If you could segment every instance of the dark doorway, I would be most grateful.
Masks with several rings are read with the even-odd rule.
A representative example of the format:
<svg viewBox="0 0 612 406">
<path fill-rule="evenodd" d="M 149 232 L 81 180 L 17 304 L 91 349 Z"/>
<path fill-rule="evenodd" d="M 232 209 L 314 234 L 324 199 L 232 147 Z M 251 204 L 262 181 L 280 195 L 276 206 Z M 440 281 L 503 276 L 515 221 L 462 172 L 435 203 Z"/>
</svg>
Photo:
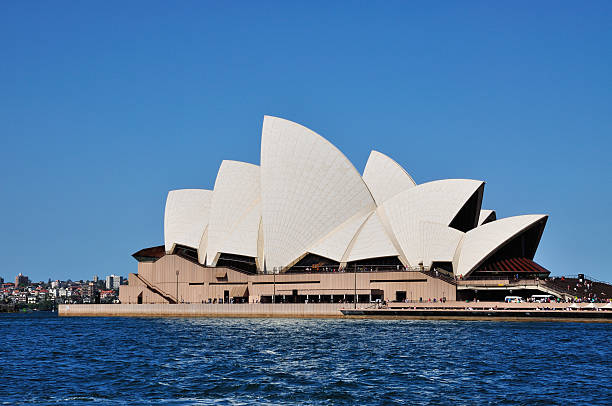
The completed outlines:
<svg viewBox="0 0 612 406">
<path fill-rule="evenodd" d="M 229 303 L 229 294 L 230 294 L 229 290 L 224 290 L 224 303 Z"/>
<path fill-rule="evenodd" d="M 137 300 L 137 304 L 142 304 L 143 302 L 142 292 L 138 295 Z"/>
<path fill-rule="evenodd" d="M 396 302 L 404 302 L 406 299 L 406 291 L 396 291 Z"/>
<path fill-rule="evenodd" d="M 371 295 L 371 300 L 375 302 L 375 301 L 380 300 L 381 302 L 384 298 L 384 292 L 381 290 L 373 289 Z"/>
</svg>

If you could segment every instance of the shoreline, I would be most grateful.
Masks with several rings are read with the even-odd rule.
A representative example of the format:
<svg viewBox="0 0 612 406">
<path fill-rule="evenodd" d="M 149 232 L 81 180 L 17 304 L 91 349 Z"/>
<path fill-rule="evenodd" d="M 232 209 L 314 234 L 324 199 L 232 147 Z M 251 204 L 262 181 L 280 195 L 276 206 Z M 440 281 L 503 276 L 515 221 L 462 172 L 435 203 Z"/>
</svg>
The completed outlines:
<svg viewBox="0 0 612 406">
<path fill-rule="evenodd" d="M 566 321 L 595 322 L 612 323 L 612 311 L 580 310 L 540 310 L 534 309 L 463 310 L 457 309 L 344 309 L 341 311 L 346 317 L 355 318 L 404 319 L 445 320 L 479 320 L 502 321 Z"/>
<path fill-rule="evenodd" d="M 435 306 L 431 303 L 423 304 L 393 304 L 389 308 L 381 309 L 374 308 L 370 305 L 355 309 L 349 304 L 326 304 L 316 303 L 306 304 L 302 303 L 292 304 L 180 304 L 176 305 L 162 304 L 82 304 L 60 305 L 58 311 L 59 317 L 208 317 L 233 318 L 351 318 L 433 320 L 471 320 L 516 321 L 612 322 L 612 310 L 592 310 L 584 306 L 579 306 L 585 310 L 567 310 L 569 303 L 484 303 L 446 302 Z"/>
</svg>

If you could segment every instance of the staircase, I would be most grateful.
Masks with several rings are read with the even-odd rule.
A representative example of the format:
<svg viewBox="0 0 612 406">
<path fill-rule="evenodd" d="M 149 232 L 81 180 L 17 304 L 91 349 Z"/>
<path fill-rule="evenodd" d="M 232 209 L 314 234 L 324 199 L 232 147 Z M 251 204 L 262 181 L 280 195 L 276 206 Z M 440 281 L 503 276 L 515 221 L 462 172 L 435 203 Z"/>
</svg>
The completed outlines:
<svg viewBox="0 0 612 406">
<path fill-rule="evenodd" d="M 541 280 L 521 280 L 517 281 L 497 280 L 473 280 L 461 280 L 458 284 L 458 290 L 507 290 L 509 289 L 520 290 L 524 289 L 529 290 L 538 290 L 551 295 L 562 299 L 566 299 L 572 296 L 569 292 L 556 286 L 549 282 Z"/>
<path fill-rule="evenodd" d="M 539 289 L 545 292 L 560 298 L 563 299 L 567 299 L 572 297 L 571 292 L 565 289 L 561 289 L 557 286 L 547 281 L 539 281 L 538 285 Z"/>
<path fill-rule="evenodd" d="M 173 296 L 163 291 L 163 290 L 156 286 L 151 283 L 139 274 L 134 274 L 140 281 L 144 283 L 147 288 L 153 292 L 161 296 L 171 304 L 175 304 L 178 303 L 177 299 Z"/>
<path fill-rule="evenodd" d="M 457 286 L 457 281 L 452 277 L 448 275 L 442 271 L 438 271 L 436 274 L 436 270 L 424 270 L 417 268 L 414 269 L 423 274 L 433 278 L 439 279 L 450 284 L 454 286 Z"/>
</svg>

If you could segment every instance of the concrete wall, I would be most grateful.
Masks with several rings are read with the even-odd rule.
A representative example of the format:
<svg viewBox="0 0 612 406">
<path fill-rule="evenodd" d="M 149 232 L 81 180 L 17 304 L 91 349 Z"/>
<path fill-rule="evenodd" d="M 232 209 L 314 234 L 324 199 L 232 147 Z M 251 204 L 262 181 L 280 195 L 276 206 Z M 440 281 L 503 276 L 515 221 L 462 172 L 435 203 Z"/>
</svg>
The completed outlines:
<svg viewBox="0 0 612 406">
<path fill-rule="evenodd" d="M 346 304 L 177 304 L 173 305 L 165 304 L 77 304 L 59 305 L 59 316 L 101 316 L 180 317 L 288 317 L 343 317 L 339 309 L 351 307 Z"/>
<path fill-rule="evenodd" d="M 59 306 L 59 316 L 68 317 L 72 316 L 123 317 L 285 317 L 289 318 L 316 317 L 343 317 L 339 309 L 353 309 L 353 304 L 318 304 L 310 303 L 308 304 L 156 304 L 72 304 Z M 529 310 L 537 312 L 538 307 L 540 310 L 553 309 L 559 311 L 566 311 L 573 307 L 572 312 L 581 312 L 592 311 L 587 303 L 572 305 L 565 303 L 535 303 L 463 302 L 448 302 L 440 303 L 391 304 L 390 309 L 410 307 L 416 310 L 430 309 L 441 310 L 455 310 L 459 311 L 487 309 Z M 371 308 L 373 306 L 362 304 L 357 308 Z M 612 312 L 604 307 L 604 304 L 596 304 L 605 311 Z"/>
</svg>

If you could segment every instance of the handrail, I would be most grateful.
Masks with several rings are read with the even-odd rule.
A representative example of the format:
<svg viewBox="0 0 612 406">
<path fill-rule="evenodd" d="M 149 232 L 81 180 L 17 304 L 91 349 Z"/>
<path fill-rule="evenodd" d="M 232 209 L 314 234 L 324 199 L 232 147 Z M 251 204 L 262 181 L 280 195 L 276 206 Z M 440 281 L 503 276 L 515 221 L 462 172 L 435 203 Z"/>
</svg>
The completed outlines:
<svg viewBox="0 0 612 406">
<path fill-rule="evenodd" d="M 558 287 L 546 280 L 542 280 L 544 281 L 537 281 L 537 285 L 538 287 L 542 287 L 551 291 L 563 297 L 568 295 L 568 293 L 566 290 L 558 288 Z"/>
<path fill-rule="evenodd" d="M 546 280 L 548 281 L 545 281 L 546 286 L 554 290 L 556 290 L 562 293 L 567 295 L 571 295 L 572 297 L 577 296 L 578 291 L 572 291 L 571 289 L 567 289 L 561 286 L 557 283 L 552 281 Z M 601 283 L 603 282 L 598 282 Z"/>
<path fill-rule="evenodd" d="M 535 286 L 549 290 L 560 296 L 568 296 L 566 295 L 574 296 L 572 292 L 565 289 L 561 288 L 548 280 L 536 279 L 523 279 L 519 280 L 509 280 L 503 284 L 506 288 L 520 287 L 524 287 Z M 476 285 L 481 285 L 489 279 L 483 279 L 481 280 L 462 280 L 459 284 L 463 286 Z M 488 285 L 486 283 L 483 285 L 490 286 L 495 286 L 494 284 Z"/>
<path fill-rule="evenodd" d="M 585 274 L 583 274 L 584 276 L 584 280 L 587 281 L 587 280 L 593 282 L 602 283 L 610 285 L 612 285 L 612 283 L 605 281 L 596 279 L 589 276 Z M 573 275 L 569 275 L 555 276 L 549 276 L 548 280 L 549 279 L 559 279 L 563 277 L 567 279 L 579 279 L 577 274 Z"/>
<path fill-rule="evenodd" d="M 320 269 L 304 270 L 293 268 L 285 272 L 276 271 L 276 275 L 283 274 L 321 274 L 344 273 L 350 274 L 357 273 L 371 273 L 394 272 L 427 272 L 427 269 L 422 269 L 419 267 L 410 267 L 398 266 L 392 265 L 394 266 L 371 266 L 356 268 L 351 268 L 347 267 L 343 268 L 333 267 L 326 267 L 331 270 L 325 271 L 321 271 Z M 268 272 L 262 274 L 272 275 L 274 272 L 270 270 Z"/>
</svg>

